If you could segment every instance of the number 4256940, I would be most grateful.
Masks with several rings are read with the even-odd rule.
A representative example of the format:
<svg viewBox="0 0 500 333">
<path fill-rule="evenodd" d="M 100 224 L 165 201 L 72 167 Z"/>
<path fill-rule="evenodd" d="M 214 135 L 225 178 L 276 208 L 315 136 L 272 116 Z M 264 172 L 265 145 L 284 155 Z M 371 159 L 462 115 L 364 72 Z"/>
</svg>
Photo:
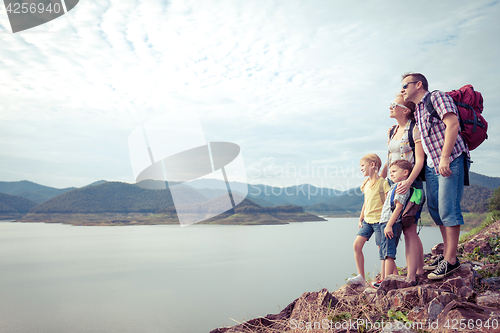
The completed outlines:
<svg viewBox="0 0 500 333">
<path fill-rule="evenodd" d="M 468 320 L 464 319 L 451 319 L 453 320 L 448 319 L 445 323 L 443 327 L 450 329 L 479 329 L 483 327 L 487 329 L 491 328 L 493 329 L 497 329 L 499 325 L 498 324 L 498 320 L 494 319 L 490 321 L 490 319 L 484 322 L 480 319 L 475 320 L 471 319 Z"/>
<path fill-rule="evenodd" d="M 53 13 L 51 12 L 58 13 L 62 10 L 60 3 L 53 3 L 55 4 L 50 3 L 46 6 L 42 3 L 37 3 L 39 4 L 33 3 L 29 4 L 25 3 L 20 4 L 18 3 L 9 3 L 6 8 L 6 11 L 9 13 L 19 14 L 24 13 L 24 14 L 29 13 L 45 13 L 43 12 Z"/>
</svg>

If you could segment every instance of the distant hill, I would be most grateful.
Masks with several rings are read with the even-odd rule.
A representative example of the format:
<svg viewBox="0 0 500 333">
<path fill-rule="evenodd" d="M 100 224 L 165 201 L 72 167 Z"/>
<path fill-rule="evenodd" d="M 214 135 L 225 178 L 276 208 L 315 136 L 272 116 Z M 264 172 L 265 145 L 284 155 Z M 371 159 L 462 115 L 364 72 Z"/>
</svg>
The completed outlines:
<svg viewBox="0 0 500 333">
<path fill-rule="evenodd" d="M 312 205 L 308 206 L 304 206 L 307 211 L 320 212 L 334 212 L 332 211 L 339 212 L 347 212 L 348 210 L 344 208 L 340 207 L 336 205 L 324 203 L 320 203 Z"/>
<path fill-rule="evenodd" d="M 248 193 L 248 198 L 264 206 L 296 205 L 301 206 L 313 204 L 326 201 L 331 198 L 342 194 L 338 191 L 327 188 L 319 188 L 309 184 L 304 184 L 292 186 L 286 188 L 276 187 L 260 184 L 248 184 L 237 182 L 229 182 L 230 187 L 232 192 L 241 195 L 246 192 Z M 224 181 L 215 179 L 199 179 L 183 184 L 195 189 L 208 198 L 215 198 L 227 193 L 227 186 Z M 155 189 L 165 188 L 165 182 L 150 180 L 144 180 L 136 185 L 144 188 Z"/>
<path fill-rule="evenodd" d="M 479 212 L 483 213 L 488 211 L 489 198 L 493 195 L 494 190 L 486 187 L 473 184 L 469 185 L 464 188 L 464 192 L 461 203 L 461 208 L 463 212 Z"/>
<path fill-rule="evenodd" d="M 470 185 L 471 184 L 473 184 L 485 187 L 490 189 L 493 190 L 500 186 L 500 177 L 492 177 L 479 174 L 478 174 L 474 172 L 469 172 Z"/>
<path fill-rule="evenodd" d="M 165 189 L 168 183 L 157 181 L 146 180 L 138 184 L 132 184 L 113 182 L 102 180 L 94 182 L 80 189 L 72 188 L 59 189 L 41 185 L 26 180 L 15 182 L 0 182 L 0 193 L 20 196 L 41 204 L 36 210 L 59 211 L 70 211 L 75 210 L 83 212 L 102 211 L 106 207 L 118 211 L 123 211 L 129 209 L 133 211 L 153 211 L 173 207 L 172 198 L 168 195 L 162 198 L 160 194 L 146 194 L 124 187 L 128 185 L 141 190 Z M 229 182 L 230 186 L 233 192 L 240 195 L 248 190 L 247 198 L 263 207 L 284 206 L 291 205 L 300 206 L 309 211 L 346 211 L 355 212 L 361 210 L 363 202 L 363 196 L 358 187 L 342 192 L 326 188 L 319 188 L 308 184 L 304 184 L 283 188 L 257 184 L 250 185 L 237 182 Z M 500 186 L 500 178 L 485 176 L 470 171 L 470 178 L 471 186 L 465 188 L 462 204 L 463 211 L 480 211 L 484 209 L 484 201 L 492 194 L 485 189 L 492 190 Z M 220 180 L 210 179 L 198 179 L 183 185 L 187 193 L 195 193 L 193 199 L 196 203 L 196 197 L 208 199 L 215 199 L 227 192 L 226 183 Z M 57 197 L 64 194 L 82 190 L 91 191 L 92 188 L 100 188 L 97 192 L 91 194 L 95 199 L 88 198 L 84 199 L 84 192 L 74 192 L 71 196 Z M 109 188 L 104 188 L 108 197 L 102 195 L 100 186 L 117 183 L 122 184 L 119 190 L 114 184 L 116 191 L 107 192 Z M 122 195 L 124 203 L 118 203 Z M 139 194 L 141 200 L 134 202 Z M 48 201 L 55 198 L 59 198 L 54 201 Z M 153 200 L 148 205 L 147 200 Z"/>
<path fill-rule="evenodd" d="M 277 206 L 277 205 L 273 203 L 263 199 L 255 197 L 251 197 L 249 196 L 246 198 L 250 198 L 252 202 L 253 202 L 263 207 L 273 207 Z"/>
<path fill-rule="evenodd" d="M 323 203 L 321 203 L 304 207 L 306 211 L 313 211 L 317 212 L 328 211 L 334 211 L 339 212 L 346 211 L 357 212 L 361 210 L 364 200 L 364 196 L 362 192 L 358 188 L 354 188 L 345 192 L 341 195 L 337 197 L 334 197 Z"/>
<path fill-rule="evenodd" d="M 256 185 L 248 185 L 248 198 L 254 199 L 264 200 L 275 205 L 296 205 L 301 206 L 312 205 L 318 203 L 325 202 L 332 198 L 337 197 L 342 194 L 336 190 L 328 188 L 321 188 L 308 184 L 304 184 L 282 188 L 258 184 Z"/>
<path fill-rule="evenodd" d="M 464 192 L 461 203 L 462 212 L 486 212 L 489 198 L 492 196 L 494 189 L 500 186 L 500 178 L 484 176 L 476 173 L 470 172 L 470 186 L 464 187 Z M 352 211 L 356 212 L 361 210 L 363 204 L 364 198 L 363 194 L 359 190 L 359 188 L 353 188 L 340 196 L 332 198 L 324 203 L 312 205 L 304 206 L 304 210 L 317 212 L 328 211 Z M 485 186 L 479 185 L 487 183 L 490 186 Z M 427 205 L 424 205 L 424 209 L 426 210 Z"/>
<path fill-rule="evenodd" d="M 26 213 L 31 209 L 37 205 L 36 203 L 30 200 L 23 197 L 10 195 L 2 193 L 0 193 L 0 214 L 9 213 L 22 213 L 20 214 Z"/>
<path fill-rule="evenodd" d="M 167 208 L 160 211 L 166 213 L 190 213 L 223 212 L 232 210 L 232 206 L 230 202 L 228 202 L 226 195 L 223 195 L 205 202 L 191 204 Z M 280 212 L 293 213 L 302 213 L 304 209 L 300 206 L 290 205 L 267 207 L 263 207 L 247 198 L 244 199 L 240 196 L 236 194 L 232 194 L 235 201 L 241 201 L 235 208 L 234 213 L 274 213 Z"/>
<path fill-rule="evenodd" d="M 55 188 L 41 185 L 28 181 L 24 180 L 22 181 L 10 182 L 6 182 L 0 181 L 0 193 L 20 196 L 31 200 L 37 203 L 41 203 L 52 198 L 69 191 L 75 189 L 75 187 L 60 189 Z"/>
<path fill-rule="evenodd" d="M 119 182 L 107 182 L 100 185 L 93 186 L 89 186 L 68 192 L 53 198 L 37 206 L 30 211 L 32 213 L 90 213 L 113 212 L 119 213 L 138 212 L 156 212 L 169 207 L 173 207 L 173 201 L 169 190 L 151 190 L 141 188 L 135 185 Z M 194 203 L 206 200 L 206 198 L 192 190 L 185 188 L 178 192 L 184 196 L 185 202 L 189 202 Z"/>
<path fill-rule="evenodd" d="M 105 180 L 99 180 L 85 186 L 94 186 L 103 184 L 109 182 Z"/>
</svg>

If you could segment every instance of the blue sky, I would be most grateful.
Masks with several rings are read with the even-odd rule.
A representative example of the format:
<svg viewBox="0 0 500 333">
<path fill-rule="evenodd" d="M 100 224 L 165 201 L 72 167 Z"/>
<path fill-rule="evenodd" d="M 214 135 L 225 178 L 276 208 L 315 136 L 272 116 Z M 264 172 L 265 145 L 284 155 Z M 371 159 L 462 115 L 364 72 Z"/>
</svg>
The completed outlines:
<svg viewBox="0 0 500 333">
<path fill-rule="evenodd" d="M 387 131 L 394 121 L 389 118 L 388 106 L 400 88 L 401 74 L 410 71 L 423 73 L 429 79 L 430 88 L 448 91 L 470 83 L 483 94 L 485 107 L 484 115 L 489 122 L 489 139 L 472 154 L 472 171 L 499 178 L 500 124 L 498 86 L 499 71 L 500 3 L 489 1 L 421 1 L 417 4 L 400 1 L 371 2 L 367 1 L 165 1 L 82 1 L 71 11 L 56 20 L 20 33 L 12 34 L 4 6 L 0 5 L 0 181 L 28 180 L 55 187 L 83 186 L 99 179 L 134 182 L 127 141 L 132 130 L 151 118 L 169 112 L 196 112 L 199 116 L 207 141 L 229 141 L 241 146 L 249 182 L 285 186 L 307 183 L 343 189 L 357 186 L 363 181 L 357 166 L 363 154 L 375 152 L 385 160 Z"/>
</svg>

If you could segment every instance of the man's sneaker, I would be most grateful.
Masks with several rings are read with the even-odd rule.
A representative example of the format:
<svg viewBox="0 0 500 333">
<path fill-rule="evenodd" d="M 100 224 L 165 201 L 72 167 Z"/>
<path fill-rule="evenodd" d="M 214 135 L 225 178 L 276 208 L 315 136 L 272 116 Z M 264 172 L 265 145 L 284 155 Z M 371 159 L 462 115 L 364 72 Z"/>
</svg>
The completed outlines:
<svg viewBox="0 0 500 333">
<path fill-rule="evenodd" d="M 358 275 L 354 277 L 348 278 L 347 283 L 350 284 L 357 284 L 366 285 L 366 282 L 364 277 L 359 274 Z"/>
<path fill-rule="evenodd" d="M 440 262 L 444 260 L 444 256 L 442 255 L 441 255 L 431 263 L 427 265 L 423 266 L 423 269 L 429 271 L 434 271 L 438 266 Z"/>
<path fill-rule="evenodd" d="M 448 261 L 444 260 L 441 261 L 436 269 L 428 275 L 428 279 L 435 280 L 442 279 L 447 276 L 458 270 L 460 267 L 460 263 L 457 257 L 456 262 L 454 265 L 450 264 Z"/>
</svg>

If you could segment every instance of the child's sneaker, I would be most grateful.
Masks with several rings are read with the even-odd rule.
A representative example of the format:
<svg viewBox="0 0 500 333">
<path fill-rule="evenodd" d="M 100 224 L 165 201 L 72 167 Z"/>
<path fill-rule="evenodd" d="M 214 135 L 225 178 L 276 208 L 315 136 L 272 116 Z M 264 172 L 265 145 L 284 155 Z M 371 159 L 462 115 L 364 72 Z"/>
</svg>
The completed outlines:
<svg viewBox="0 0 500 333">
<path fill-rule="evenodd" d="M 382 279 L 377 281 L 372 282 L 372 286 L 378 289 L 383 281 Z"/>
<path fill-rule="evenodd" d="M 358 275 L 354 277 L 348 278 L 347 283 L 350 284 L 357 284 L 366 285 L 366 282 L 364 277 L 359 274 Z"/>
</svg>

